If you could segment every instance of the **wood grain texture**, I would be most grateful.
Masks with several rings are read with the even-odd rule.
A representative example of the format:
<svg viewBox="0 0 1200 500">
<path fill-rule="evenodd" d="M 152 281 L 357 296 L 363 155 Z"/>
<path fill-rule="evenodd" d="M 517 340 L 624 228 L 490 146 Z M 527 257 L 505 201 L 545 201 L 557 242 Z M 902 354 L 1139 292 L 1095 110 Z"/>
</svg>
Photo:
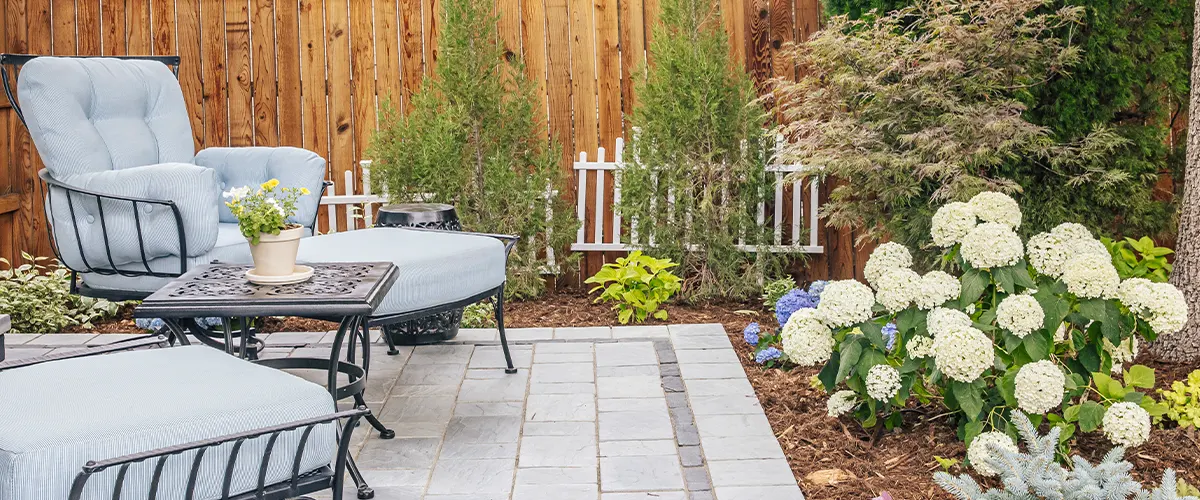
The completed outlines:
<svg viewBox="0 0 1200 500">
<path fill-rule="evenodd" d="M 257 146 L 278 146 L 280 142 L 278 121 L 279 111 L 277 102 L 278 94 L 276 67 L 277 56 L 275 44 L 276 37 L 275 22 L 275 0 L 253 0 L 250 7 L 251 25 L 251 54 L 253 63 L 252 67 L 251 84 L 253 98 L 254 128 L 253 144 Z M 281 8 L 289 8 L 288 2 L 282 2 Z"/>
<path fill-rule="evenodd" d="M 362 193 L 361 172 L 358 166 L 358 161 L 366 158 L 365 152 L 376 129 L 376 48 L 372 24 L 373 6 L 370 2 L 363 1 L 355 2 L 351 1 L 350 5 L 351 75 L 352 81 L 353 117 L 351 137 L 354 149 L 348 169 L 355 172 L 355 192 Z"/>
<path fill-rule="evenodd" d="M 225 22 L 224 26 L 227 62 L 224 75 L 227 80 L 229 127 L 229 146 L 251 146 L 254 142 L 254 111 L 251 67 L 249 9 L 248 0 L 225 0 Z"/>
<path fill-rule="evenodd" d="M 441 2 L 437 0 L 421 0 L 422 8 L 422 19 L 423 55 L 425 76 L 433 76 L 438 58 L 438 41 L 439 25 L 442 21 Z"/>
<path fill-rule="evenodd" d="M 228 85 L 226 69 L 226 51 L 224 18 L 225 14 L 224 2 L 220 0 L 202 0 L 200 14 L 201 26 L 200 30 L 203 96 L 204 110 L 204 147 L 220 147 L 229 145 Z"/>
<path fill-rule="evenodd" d="M 153 53 L 153 46 L 151 1 L 127 1 L 126 11 L 127 27 L 127 52 L 132 55 L 148 55 Z"/>
<path fill-rule="evenodd" d="M 151 50 L 154 55 L 178 55 L 176 31 L 177 22 L 176 17 L 176 6 L 174 2 L 163 1 L 165 2 L 153 2 L 152 17 L 152 34 L 153 38 Z"/>
<path fill-rule="evenodd" d="M 127 55 L 127 25 L 125 0 L 103 0 L 100 8 L 102 36 L 102 55 Z"/>
<path fill-rule="evenodd" d="M 521 15 L 520 0 L 495 0 L 495 14 L 497 18 L 497 33 L 504 50 L 504 57 L 507 62 L 517 63 L 522 52 L 521 43 Z M 510 74 L 505 74 L 506 78 L 511 78 Z"/>
<path fill-rule="evenodd" d="M 202 82 L 203 66 L 201 56 L 200 2 L 178 2 L 176 16 L 177 21 L 178 53 L 181 58 L 179 73 L 180 82 L 189 114 L 192 132 L 196 149 L 200 149 L 204 145 L 205 125 L 204 91 Z"/>
<path fill-rule="evenodd" d="M 769 0 L 747 0 L 746 20 L 747 24 L 747 36 L 746 41 L 747 53 L 746 66 L 760 91 L 765 91 L 771 75 L 770 24 Z"/>
<path fill-rule="evenodd" d="M 547 124 L 548 117 L 547 74 L 547 41 L 545 4 L 543 0 L 522 0 L 521 5 L 521 34 L 525 75 L 534 87 L 534 97 L 539 101 L 535 108 L 542 111 L 534 116 L 544 128 Z"/>
<path fill-rule="evenodd" d="M 597 116 L 598 106 L 596 80 L 596 49 L 593 4 L 591 0 L 569 0 L 572 59 L 571 74 L 575 145 L 576 150 L 588 152 L 589 157 L 594 157 L 599 146 L 599 134 Z M 585 206 L 584 232 L 586 241 L 595 242 L 597 194 L 594 188 L 596 181 L 594 173 L 581 171 L 579 175 L 589 175 L 587 192 L 576 194 L 586 199 Z M 603 264 L 603 256 L 595 252 L 588 252 L 581 267 L 585 276 L 595 274 Z"/>
<path fill-rule="evenodd" d="M 401 69 L 401 80 L 403 91 L 401 102 L 402 109 L 406 111 L 412 95 L 418 91 L 424 76 L 423 13 L 421 0 L 399 0 L 400 4 Z"/>
<path fill-rule="evenodd" d="M 23 243 L 23 249 L 36 256 L 51 256 L 52 252 L 47 235 L 47 225 L 43 211 L 34 197 L 22 197 L 14 224 L 14 238 Z M 27 27 L 25 44 L 29 52 L 37 54 L 47 54 L 52 52 L 52 33 L 51 0 L 26 0 Z M 34 192 L 38 173 L 44 166 L 25 127 L 17 127 L 17 132 L 20 136 L 20 142 L 17 146 L 18 161 L 23 162 L 13 179 L 21 192 Z"/>
<path fill-rule="evenodd" d="M 350 65 L 349 14 L 347 3 L 341 0 L 329 0 L 325 2 L 326 58 L 329 119 L 330 152 L 328 156 L 331 179 L 336 185 L 338 194 L 346 192 L 345 172 L 353 170 L 354 161 L 353 114 L 351 71 Z M 339 222 L 345 221 L 344 214 L 340 212 L 350 207 L 338 207 Z M 328 216 L 335 216 L 332 206 Z"/>
<path fill-rule="evenodd" d="M 76 29 L 76 2 L 72 0 L 54 0 L 52 10 L 53 24 L 51 36 L 53 40 L 53 55 L 72 55 L 77 54 Z"/>
<path fill-rule="evenodd" d="M 630 119 L 636 106 L 636 87 L 645 74 L 646 27 L 645 22 L 644 4 L 642 0 L 627 0 L 619 2 L 619 21 L 621 57 L 621 99 L 624 122 L 624 134 L 627 138 L 632 135 Z"/>
<path fill-rule="evenodd" d="M 76 4 L 77 46 L 79 55 L 102 55 L 101 10 L 101 0 L 78 0 Z"/>
<path fill-rule="evenodd" d="M 303 147 L 303 109 L 301 67 L 301 41 L 299 31 L 299 9 L 296 1 L 279 1 L 274 10 L 276 41 L 276 82 L 278 97 L 277 101 L 279 132 L 279 145 L 286 146 Z"/>
<path fill-rule="evenodd" d="M 606 149 L 606 160 L 610 161 L 614 158 L 616 139 L 623 135 L 623 123 L 621 107 L 621 76 L 619 10 L 617 5 L 608 0 L 593 0 L 593 8 L 595 23 L 595 38 L 597 57 L 597 88 L 599 145 Z M 614 190 L 608 186 L 615 186 L 615 178 L 612 172 L 604 172 L 606 190 L 600 203 L 604 208 L 604 223 L 602 227 L 602 241 L 610 243 L 615 235 L 612 224 L 615 214 L 613 204 L 615 200 Z M 623 254 L 607 252 L 600 255 L 602 264 L 614 260 Z"/>
<path fill-rule="evenodd" d="M 299 33 L 301 52 L 300 67 L 303 123 L 302 146 L 328 160 L 330 156 L 329 124 L 327 104 L 326 55 L 323 4 L 317 0 L 300 0 Z M 323 208 L 318 211 L 318 231 L 328 231 L 328 211 Z M 331 179 L 327 166 L 327 179 Z"/>
<path fill-rule="evenodd" d="M 385 99 L 395 106 L 401 105 L 402 81 L 402 68 L 400 52 L 401 43 L 400 38 L 400 21 L 397 6 L 397 0 L 375 0 L 374 33 L 374 42 L 376 62 L 376 93 L 380 105 Z"/>
</svg>

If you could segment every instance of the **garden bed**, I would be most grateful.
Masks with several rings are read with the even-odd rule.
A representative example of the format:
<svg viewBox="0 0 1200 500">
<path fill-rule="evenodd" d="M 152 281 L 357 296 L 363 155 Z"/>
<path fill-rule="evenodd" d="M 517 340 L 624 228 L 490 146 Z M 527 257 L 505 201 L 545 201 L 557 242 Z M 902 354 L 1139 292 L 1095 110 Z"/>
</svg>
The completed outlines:
<svg viewBox="0 0 1200 500">
<path fill-rule="evenodd" d="M 932 473 L 940 469 L 933 456 L 960 459 L 966 454 L 945 411 L 935 407 L 917 407 L 906 409 L 904 430 L 874 436 L 849 417 L 835 420 L 826 416 L 826 394 L 811 387 L 809 381 L 818 369 L 804 368 L 793 370 L 763 369 L 753 361 L 753 348 L 744 342 L 740 332 L 750 321 L 772 322 L 774 317 L 755 303 L 726 302 L 701 305 L 668 304 L 669 321 L 648 320 L 647 324 L 719 323 L 725 326 L 795 474 L 809 500 L 830 499 L 869 498 L 888 490 L 896 500 L 927 498 L 951 498 L 932 482 Z M 1188 483 L 1200 485 L 1200 433 L 1171 429 L 1155 429 L 1146 444 L 1127 453 L 1127 458 L 1134 466 L 1133 476 L 1147 485 L 1157 484 L 1165 468 L 1174 468 Z M 537 300 L 506 303 L 506 318 L 508 327 L 616 326 L 615 315 L 608 306 L 596 304 L 580 293 L 554 293 Z M 299 318 L 273 318 L 265 324 L 262 331 L 326 331 L 336 328 L 336 324 Z M 1099 432 L 1077 437 L 1074 450 L 1095 463 L 1112 447 Z M 1160 388 L 1184 377 L 1197 367 L 1156 363 L 1144 359 L 1139 362 L 1155 368 Z M 117 318 L 98 323 L 87 332 L 111 333 L 137 331 L 130 316 L 132 309 L 126 306 Z M 832 485 L 819 476 L 827 477 L 839 470 L 843 478 Z M 954 466 L 951 473 L 963 473 L 962 466 Z"/>
</svg>

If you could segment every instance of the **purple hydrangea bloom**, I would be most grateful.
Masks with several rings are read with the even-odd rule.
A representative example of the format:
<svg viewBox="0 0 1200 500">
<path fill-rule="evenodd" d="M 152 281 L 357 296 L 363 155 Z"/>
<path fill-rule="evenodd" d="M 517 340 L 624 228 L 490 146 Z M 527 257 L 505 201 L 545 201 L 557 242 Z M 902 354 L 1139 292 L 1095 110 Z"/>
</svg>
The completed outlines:
<svg viewBox="0 0 1200 500">
<path fill-rule="evenodd" d="M 775 311 L 777 320 L 780 327 L 783 327 L 794 312 L 800 309 L 816 307 L 817 301 L 806 291 L 799 289 L 793 289 L 781 297 L 777 302 Z"/>
<path fill-rule="evenodd" d="M 743 332 L 744 338 L 747 343 L 753 345 L 757 345 L 759 341 L 759 335 L 761 331 L 760 326 L 757 322 L 752 322 L 746 326 Z"/>
<path fill-rule="evenodd" d="M 898 329 L 894 322 L 890 322 L 882 327 L 882 333 L 887 342 L 886 348 L 889 350 L 893 349 L 895 344 L 896 336 Z"/>
<path fill-rule="evenodd" d="M 809 286 L 808 292 L 811 297 L 815 303 L 819 303 L 821 295 L 824 289 L 828 282 L 824 280 L 820 280 L 812 282 Z"/>
<path fill-rule="evenodd" d="M 774 347 L 768 347 L 768 348 L 758 352 L 756 355 L 755 360 L 757 363 L 762 364 L 768 361 L 780 358 L 782 354 L 781 351 Z"/>
<path fill-rule="evenodd" d="M 135 318 L 135 325 L 139 328 L 146 330 L 156 331 L 160 329 L 165 325 L 161 318 Z M 218 327 L 223 325 L 222 318 L 216 317 L 203 317 L 201 318 L 195 318 L 198 324 L 203 327 L 212 328 Z"/>
</svg>

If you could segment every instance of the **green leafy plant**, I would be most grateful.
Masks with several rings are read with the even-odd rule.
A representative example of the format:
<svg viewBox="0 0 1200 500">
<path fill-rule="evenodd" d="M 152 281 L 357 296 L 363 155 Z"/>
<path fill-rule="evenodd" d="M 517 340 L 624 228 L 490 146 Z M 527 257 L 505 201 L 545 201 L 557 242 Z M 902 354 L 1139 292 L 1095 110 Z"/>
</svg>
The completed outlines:
<svg viewBox="0 0 1200 500">
<path fill-rule="evenodd" d="M 438 15 L 437 63 L 434 76 L 426 78 L 401 112 L 395 102 L 386 101 L 367 155 L 373 160 L 371 182 L 375 192 L 386 192 L 390 202 L 435 202 L 455 205 L 463 226 L 472 231 L 513 234 L 522 237 L 509 258 L 506 294 L 518 297 L 538 296 L 545 290 L 544 275 L 566 273 L 577 263 L 579 255 L 564 251 L 575 236 L 577 224 L 574 208 L 563 194 L 570 192 L 560 146 L 549 139 L 542 108 L 534 96 L 536 86 L 525 76 L 518 49 L 516 58 L 507 53 L 497 32 L 498 16 L 493 2 L 482 0 L 441 0 Z"/>
<path fill-rule="evenodd" d="M 1165 417 L 1175 422 L 1182 427 L 1200 427 L 1200 369 L 1189 373 L 1186 383 L 1182 381 L 1174 381 L 1169 390 L 1159 390 L 1162 403 L 1166 406 Z"/>
<path fill-rule="evenodd" d="M 645 255 L 639 251 L 633 251 L 626 257 L 619 258 L 613 263 L 606 264 L 594 275 L 588 278 L 585 283 L 597 285 L 588 292 L 601 292 L 594 302 L 615 302 L 613 309 L 618 311 L 618 320 L 625 325 L 631 320 L 642 322 L 651 316 L 662 321 L 668 319 L 668 312 L 658 308 L 679 291 L 681 286 L 681 279 L 668 270 L 678 265 L 668 259 L 660 259 Z"/>
<path fill-rule="evenodd" d="M 796 288 L 796 283 L 792 277 L 788 276 L 786 277 L 771 281 L 764 285 L 761 297 L 762 297 L 764 307 L 770 311 L 774 312 L 778 301 L 784 295 Z"/>
<path fill-rule="evenodd" d="M 1197 488 L 1180 477 L 1177 482 L 1177 493 L 1180 497 L 1189 496 L 1197 497 L 1200 496 L 1200 488 Z"/>
<path fill-rule="evenodd" d="M 13 333 L 56 333 L 68 326 L 76 325 L 91 326 L 91 322 L 115 315 L 119 309 L 119 305 L 110 301 L 75 295 L 70 292 L 71 272 L 55 263 L 47 265 L 49 257 L 34 257 L 22 251 L 21 257 L 26 263 L 15 267 L 6 259 L 0 257 L 0 261 L 7 269 L 0 270 L 0 311 L 11 316 Z"/>
<path fill-rule="evenodd" d="M 468 306 L 464 309 L 462 319 L 460 325 L 465 328 L 494 328 L 496 324 L 494 317 L 494 306 L 489 302 L 478 302 Z"/>
<path fill-rule="evenodd" d="M 1113 263 L 1122 279 L 1137 277 L 1157 282 L 1167 282 L 1173 267 L 1165 257 L 1174 253 L 1172 249 L 1158 246 L 1148 237 L 1144 236 L 1140 239 L 1126 238 L 1120 241 L 1105 237 L 1100 240 L 1113 256 Z"/>
<path fill-rule="evenodd" d="M 1078 403 L 1064 408 L 1061 416 L 1055 413 L 1047 413 L 1046 418 L 1049 423 L 1061 429 L 1060 439 L 1061 446 L 1060 450 L 1065 457 L 1067 449 L 1065 443 L 1078 431 L 1093 432 L 1100 428 L 1105 413 L 1113 404 L 1121 402 L 1132 402 L 1145 409 L 1152 419 L 1160 419 L 1168 410 L 1166 405 L 1157 401 L 1142 391 L 1153 388 L 1155 384 L 1155 373 L 1152 368 L 1142 365 L 1134 365 L 1124 371 L 1121 382 L 1104 373 L 1092 373 L 1090 385 L 1086 386 L 1082 392 L 1078 390 L 1082 380 L 1077 374 L 1072 374 L 1068 395 L 1078 399 Z M 1098 401 L 1087 397 L 1088 391 L 1098 396 Z"/>
<path fill-rule="evenodd" d="M 288 218 L 293 217 L 297 209 L 296 204 L 300 196 L 311 194 L 307 188 L 280 187 L 277 178 L 263 183 L 252 193 L 249 186 L 234 188 L 224 193 L 224 197 L 230 200 L 224 203 L 238 220 L 241 233 L 254 245 L 258 244 L 262 234 L 278 235 L 282 230 L 300 226 L 288 222 Z"/>
<path fill-rule="evenodd" d="M 952 468 L 962 463 L 960 460 L 952 457 L 948 458 L 943 457 L 935 455 L 933 458 L 943 472 L 948 472 Z"/>
</svg>

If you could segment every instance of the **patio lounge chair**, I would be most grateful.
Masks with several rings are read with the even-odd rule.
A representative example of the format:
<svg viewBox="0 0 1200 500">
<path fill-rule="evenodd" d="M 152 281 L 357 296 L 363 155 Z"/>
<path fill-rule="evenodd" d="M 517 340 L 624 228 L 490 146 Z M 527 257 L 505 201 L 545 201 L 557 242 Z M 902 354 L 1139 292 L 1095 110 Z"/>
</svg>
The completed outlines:
<svg viewBox="0 0 1200 500">
<path fill-rule="evenodd" d="M 326 161 L 311 151 L 289 147 L 211 147 L 196 152 L 182 90 L 171 69 L 178 67 L 179 57 L 61 57 L 0 54 L 0 76 L 9 99 L 26 127 L 46 168 L 39 172 L 53 247 L 59 261 L 81 277 L 72 284 L 81 295 L 121 300 L 140 300 L 192 267 L 216 261 L 233 264 L 251 264 L 251 253 L 220 193 L 227 189 L 279 179 L 282 185 L 323 193 Z M 303 238 L 298 259 L 306 262 L 393 261 L 399 269 L 399 278 L 367 326 L 379 326 L 424 318 L 492 297 L 508 372 L 515 374 L 504 331 L 503 304 L 506 259 L 516 237 L 422 229 L 376 228 Z M 294 221 L 314 232 L 320 195 L 302 197 Z M 12 94 L 7 73 L 10 67 L 19 69 L 17 97 Z"/>
</svg>

